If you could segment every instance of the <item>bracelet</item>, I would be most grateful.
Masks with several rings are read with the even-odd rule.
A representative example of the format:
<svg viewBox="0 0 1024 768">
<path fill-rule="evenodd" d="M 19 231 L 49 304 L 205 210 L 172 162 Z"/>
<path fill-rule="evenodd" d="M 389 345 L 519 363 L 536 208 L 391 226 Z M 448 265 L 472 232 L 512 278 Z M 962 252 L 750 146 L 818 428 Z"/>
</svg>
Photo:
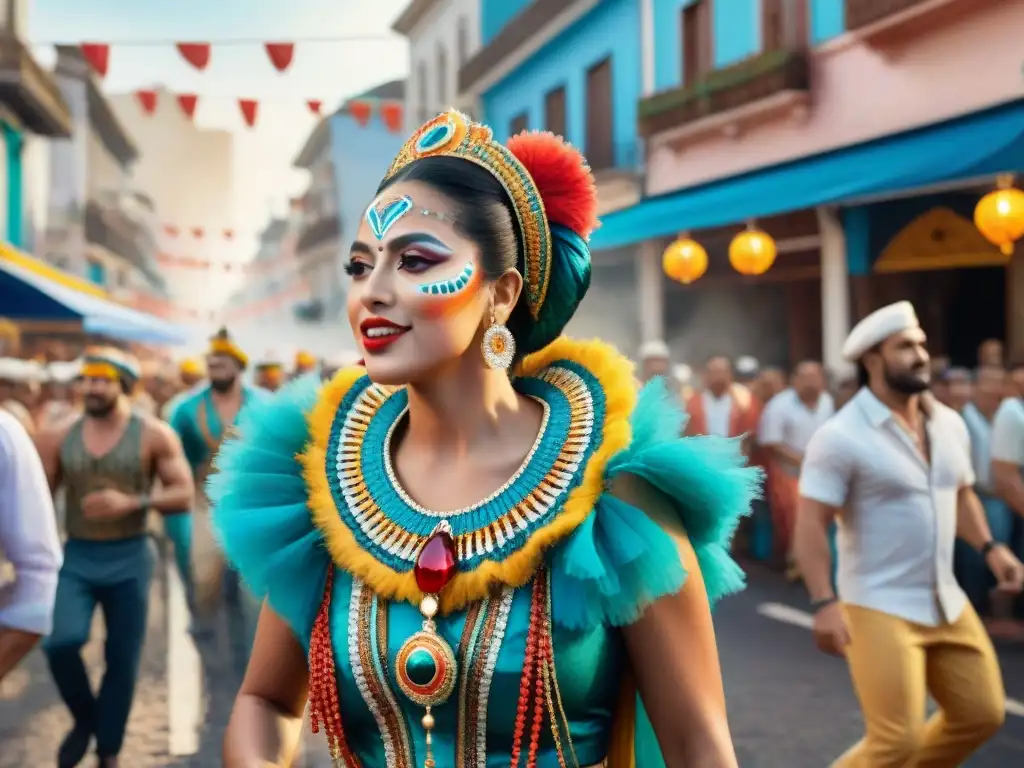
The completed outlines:
<svg viewBox="0 0 1024 768">
<path fill-rule="evenodd" d="M 834 595 L 824 599 L 811 602 L 811 608 L 815 613 L 825 607 L 837 602 L 837 597 Z"/>
<path fill-rule="evenodd" d="M 979 554 L 980 554 L 982 558 L 986 558 L 987 556 L 995 547 L 999 546 L 999 542 L 989 539 L 991 540 L 986 541 L 979 550 Z"/>
</svg>

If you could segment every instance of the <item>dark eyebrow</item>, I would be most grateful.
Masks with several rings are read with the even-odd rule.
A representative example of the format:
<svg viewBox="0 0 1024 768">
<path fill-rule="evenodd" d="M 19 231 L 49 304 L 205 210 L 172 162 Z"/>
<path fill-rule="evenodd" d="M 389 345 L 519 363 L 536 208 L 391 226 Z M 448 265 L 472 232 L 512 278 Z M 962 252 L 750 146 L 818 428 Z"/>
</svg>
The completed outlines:
<svg viewBox="0 0 1024 768">
<path fill-rule="evenodd" d="M 369 245 L 361 241 L 353 241 L 351 248 L 351 253 L 359 253 L 365 255 L 372 255 L 372 250 Z"/>
<path fill-rule="evenodd" d="M 420 232 L 413 232 L 394 238 L 388 245 L 389 250 L 400 250 L 412 244 L 417 243 L 431 245 L 449 252 L 451 252 L 451 248 L 441 240 L 431 234 Z"/>
</svg>

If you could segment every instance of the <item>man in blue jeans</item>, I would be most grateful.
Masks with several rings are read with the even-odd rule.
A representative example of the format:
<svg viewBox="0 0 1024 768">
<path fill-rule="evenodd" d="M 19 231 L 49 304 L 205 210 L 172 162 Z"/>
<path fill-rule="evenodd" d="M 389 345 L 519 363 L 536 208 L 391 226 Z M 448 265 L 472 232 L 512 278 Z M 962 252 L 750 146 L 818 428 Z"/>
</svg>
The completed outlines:
<svg viewBox="0 0 1024 768">
<path fill-rule="evenodd" d="M 1013 546 L 1015 516 L 1009 506 L 997 495 L 991 467 L 991 452 L 993 421 L 1004 395 L 1006 375 L 1001 367 L 984 366 L 976 372 L 972 398 L 960 410 L 970 437 L 971 457 L 977 480 L 975 490 L 985 510 L 993 540 Z M 995 581 L 982 558 L 967 543 L 957 540 L 957 558 L 961 583 L 972 603 L 980 613 L 988 607 L 989 592 Z"/>
<path fill-rule="evenodd" d="M 132 705 L 146 627 L 150 585 L 155 559 L 152 543 L 145 529 L 150 508 L 169 515 L 192 506 L 192 476 L 176 434 L 161 420 L 133 408 L 128 396 L 139 380 L 138 364 L 128 356 L 114 349 L 89 351 L 83 364 L 84 415 L 39 435 L 38 450 L 52 490 L 65 489 L 67 540 L 56 592 L 52 632 L 43 644 L 55 684 L 73 719 L 73 727 L 58 747 L 58 768 L 73 768 L 84 759 L 94 736 L 100 767 L 116 767 Z M 80 651 L 89 640 L 96 608 L 103 611 L 106 634 L 104 643 L 105 669 L 99 691 L 93 691 Z M 156 477 L 161 486 L 154 491 Z"/>
</svg>

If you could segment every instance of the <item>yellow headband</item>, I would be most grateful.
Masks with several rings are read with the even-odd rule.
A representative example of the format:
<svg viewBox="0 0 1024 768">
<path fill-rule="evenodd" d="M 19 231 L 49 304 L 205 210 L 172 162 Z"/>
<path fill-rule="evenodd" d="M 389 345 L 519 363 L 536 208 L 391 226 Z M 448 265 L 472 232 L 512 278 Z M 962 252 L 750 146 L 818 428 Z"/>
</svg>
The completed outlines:
<svg viewBox="0 0 1024 768">
<path fill-rule="evenodd" d="M 229 356 L 235 359 L 245 368 L 248 364 L 248 356 L 230 340 L 221 338 L 213 338 L 210 343 L 210 354 L 223 355 Z"/>
<path fill-rule="evenodd" d="M 197 360 L 191 359 L 185 359 L 179 365 L 179 373 L 185 375 L 202 376 L 204 372 L 201 364 Z"/>
<path fill-rule="evenodd" d="M 103 362 L 87 361 L 82 366 L 80 373 L 82 377 L 87 378 L 107 379 L 115 381 L 120 380 L 121 375 L 117 368 L 112 364 Z"/>
<path fill-rule="evenodd" d="M 490 172 L 501 184 L 512 201 L 524 246 L 526 271 L 525 280 L 528 305 L 533 318 L 537 319 L 547 294 L 551 269 L 552 237 L 544 206 L 535 182 L 521 162 L 503 145 L 495 141 L 490 127 L 472 121 L 465 115 L 453 109 L 429 121 L 414 133 L 401 149 L 385 176 L 385 181 L 416 160 L 433 156 L 457 157 L 474 163 Z"/>
</svg>

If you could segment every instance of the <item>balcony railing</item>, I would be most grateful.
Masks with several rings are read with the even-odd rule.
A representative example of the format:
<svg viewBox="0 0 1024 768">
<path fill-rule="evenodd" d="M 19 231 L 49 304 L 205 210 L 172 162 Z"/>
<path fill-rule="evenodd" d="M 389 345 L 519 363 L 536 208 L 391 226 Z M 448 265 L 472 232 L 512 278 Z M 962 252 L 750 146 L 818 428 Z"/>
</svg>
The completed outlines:
<svg viewBox="0 0 1024 768">
<path fill-rule="evenodd" d="M 106 207 L 94 201 L 89 201 L 86 206 L 85 219 L 85 231 L 86 241 L 94 244 L 122 258 L 152 280 L 162 280 L 155 261 L 155 240 L 150 233 L 118 209 Z"/>
<path fill-rule="evenodd" d="M 71 136 L 71 116 L 68 108 L 53 77 L 38 64 L 27 47 L 9 31 L 0 31 L 0 100 L 12 110 L 29 130 L 38 135 L 54 138 Z"/>
<path fill-rule="evenodd" d="M 810 84 L 809 61 L 803 51 L 773 50 L 745 60 L 729 67 L 711 72 L 695 83 L 656 94 L 641 100 L 639 107 L 640 135 L 647 137 L 680 126 L 737 109 L 785 92 L 808 92 Z"/>
<path fill-rule="evenodd" d="M 845 22 L 847 31 L 854 31 L 870 25 L 901 12 L 909 10 L 932 0 L 846 0 L 845 9 Z"/>
<path fill-rule="evenodd" d="M 332 239 L 340 238 L 340 220 L 338 216 L 333 216 L 326 216 L 315 220 L 302 228 L 299 235 L 297 245 L 297 251 L 300 255 L 304 252 L 312 249 Z"/>
</svg>

